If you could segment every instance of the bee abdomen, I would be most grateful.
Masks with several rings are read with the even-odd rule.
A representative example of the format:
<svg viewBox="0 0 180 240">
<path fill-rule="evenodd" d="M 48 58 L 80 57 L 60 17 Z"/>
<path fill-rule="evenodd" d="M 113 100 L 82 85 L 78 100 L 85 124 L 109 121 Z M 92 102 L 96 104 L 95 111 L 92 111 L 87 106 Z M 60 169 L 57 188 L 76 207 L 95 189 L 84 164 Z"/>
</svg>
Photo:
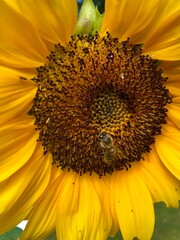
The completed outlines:
<svg viewBox="0 0 180 240">
<path fill-rule="evenodd" d="M 116 151 L 115 147 L 111 147 L 111 149 L 106 149 L 106 151 L 104 153 L 104 161 L 108 163 L 109 164 L 111 164 L 115 159 L 116 155 Z"/>
</svg>

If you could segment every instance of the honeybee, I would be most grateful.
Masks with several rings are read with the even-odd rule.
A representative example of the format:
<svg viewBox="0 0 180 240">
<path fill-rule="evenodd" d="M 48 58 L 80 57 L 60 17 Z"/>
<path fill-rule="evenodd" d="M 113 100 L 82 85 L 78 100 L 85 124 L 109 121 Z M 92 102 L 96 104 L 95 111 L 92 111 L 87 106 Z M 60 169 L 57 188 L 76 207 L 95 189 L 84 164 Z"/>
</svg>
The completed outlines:
<svg viewBox="0 0 180 240">
<path fill-rule="evenodd" d="M 114 143 L 113 137 L 105 132 L 101 132 L 103 133 L 100 133 L 99 138 L 100 142 L 100 146 L 104 149 L 103 157 L 103 161 L 110 165 L 111 164 L 118 159 L 124 158 L 125 157 L 120 147 L 116 147 Z"/>
</svg>

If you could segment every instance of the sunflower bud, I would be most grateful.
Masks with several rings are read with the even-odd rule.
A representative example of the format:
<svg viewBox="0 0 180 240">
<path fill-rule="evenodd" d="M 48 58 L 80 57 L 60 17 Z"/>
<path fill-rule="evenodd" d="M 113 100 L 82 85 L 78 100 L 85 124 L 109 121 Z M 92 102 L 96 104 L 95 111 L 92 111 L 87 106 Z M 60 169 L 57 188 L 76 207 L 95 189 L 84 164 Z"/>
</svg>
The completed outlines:
<svg viewBox="0 0 180 240">
<path fill-rule="evenodd" d="M 99 32 L 102 24 L 103 15 L 100 14 L 97 8 L 98 7 L 95 7 L 92 1 L 93 0 L 84 0 L 79 16 L 78 22 L 76 26 L 75 35 L 79 35 L 84 36 L 82 35 L 87 34 L 93 36 L 94 36 L 96 32 Z"/>
</svg>

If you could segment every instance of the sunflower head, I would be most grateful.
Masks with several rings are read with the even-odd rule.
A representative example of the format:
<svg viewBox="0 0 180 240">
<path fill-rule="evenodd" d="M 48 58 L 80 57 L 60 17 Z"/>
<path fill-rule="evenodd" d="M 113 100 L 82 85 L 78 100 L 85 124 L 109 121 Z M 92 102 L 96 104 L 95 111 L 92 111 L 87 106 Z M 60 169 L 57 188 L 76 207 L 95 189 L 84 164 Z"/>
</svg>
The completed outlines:
<svg viewBox="0 0 180 240">
<path fill-rule="evenodd" d="M 40 132 L 39 140 L 41 141 L 44 147 L 44 153 L 51 152 L 53 157 L 53 162 L 63 169 L 67 168 L 75 171 L 80 174 L 88 172 L 91 174 L 93 171 L 101 175 L 126 168 L 127 169 L 131 166 L 131 162 L 142 160 L 142 154 L 150 151 L 150 146 L 155 142 L 155 136 L 161 133 L 161 125 L 165 123 L 166 111 L 165 105 L 171 102 L 171 98 L 169 93 L 164 84 L 166 80 L 162 75 L 162 71 L 158 69 L 158 62 L 142 54 L 141 45 L 137 45 L 131 44 L 129 39 L 120 43 L 117 38 L 114 38 L 107 32 L 105 36 L 101 38 L 97 32 L 94 37 L 85 35 L 73 37 L 69 43 L 64 47 L 59 44 L 55 45 L 55 50 L 51 52 L 47 59 L 46 65 L 37 68 L 37 76 L 31 79 L 37 84 L 38 88 L 33 107 L 28 114 L 35 115 L 37 128 Z M 99 137 L 105 131 L 111 139 L 111 144 L 103 144 Z"/>
<path fill-rule="evenodd" d="M 179 0 L 147 1 L 137 0 L 135 5 L 132 0 L 105 0 L 105 15 L 100 15 L 91 0 L 85 0 L 78 17 L 77 0 L 27 0 L 2 0 L 0 4 L 0 67 L 1 71 L 0 84 L 0 146 L 1 156 L 0 193 L 1 199 L 0 234 L 12 228 L 24 219 L 28 219 L 28 224 L 20 239 L 25 240 L 43 239 L 56 229 L 57 239 L 65 239 L 104 240 L 113 235 L 120 229 L 125 240 L 137 237 L 142 240 L 151 239 L 155 221 L 153 203 L 163 201 L 170 207 L 178 207 L 180 196 L 179 180 L 180 176 L 179 154 L 180 144 L 180 100 L 179 35 Z"/>
</svg>

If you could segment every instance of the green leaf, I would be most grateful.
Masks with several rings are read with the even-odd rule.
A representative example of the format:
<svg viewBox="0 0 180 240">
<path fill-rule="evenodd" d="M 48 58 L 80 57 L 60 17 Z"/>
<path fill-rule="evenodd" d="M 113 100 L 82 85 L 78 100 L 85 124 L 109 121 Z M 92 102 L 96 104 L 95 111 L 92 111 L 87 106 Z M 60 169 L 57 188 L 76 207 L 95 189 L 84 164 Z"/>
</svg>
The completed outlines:
<svg viewBox="0 0 180 240">
<path fill-rule="evenodd" d="M 47 240 L 56 240 L 56 232 L 54 232 L 46 238 L 44 239 Z"/>
<path fill-rule="evenodd" d="M 22 230 L 19 228 L 17 227 L 8 232 L 2 235 L 0 235 L 0 240 L 17 240 L 18 237 L 22 234 Z"/>
<path fill-rule="evenodd" d="M 173 208 L 167 208 L 164 203 L 155 204 L 156 221 L 154 234 L 153 235 L 152 240 L 162 240 L 166 239 L 171 240 L 179 240 L 180 238 L 180 208 L 177 209 Z"/>
</svg>

